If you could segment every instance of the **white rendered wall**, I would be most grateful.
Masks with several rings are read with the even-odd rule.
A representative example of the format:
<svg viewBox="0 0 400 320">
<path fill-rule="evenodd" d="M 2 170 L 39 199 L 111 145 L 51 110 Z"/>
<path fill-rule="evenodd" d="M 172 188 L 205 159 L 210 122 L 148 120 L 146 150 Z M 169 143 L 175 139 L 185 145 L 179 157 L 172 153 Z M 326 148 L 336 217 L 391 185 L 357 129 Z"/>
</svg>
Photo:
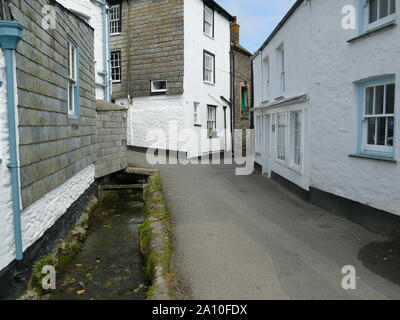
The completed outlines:
<svg viewBox="0 0 400 320">
<path fill-rule="evenodd" d="M 311 150 L 311 186 L 383 210 L 400 215 L 400 165 L 378 161 L 350 158 L 349 155 L 356 153 L 357 122 L 357 102 L 354 82 L 372 77 L 389 74 L 396 74 L 396 100 L 395 158 L 400 161 L 400 40 L 400 28 L 398 27 L 372 34 L 368 37 L 350 43 L 346 41 L 357 35 L 357 31 L 341 29 L 341 8 L 350 2 L 345 0 L 325 1 L 312 1 L 311 41 L 312 75 L 310 92 L 312 111 L 310 122 Z M 400 1 L 396 1 L 397 22 L 400 18 Z M 352 2 L 357 9 L 358 1 Z"/>
<path fill-rule="evenodd" d="M 300 170 L 293 170 L 289 163 L 283 164 L 276 160 L 276 137 L 272 127 L 266 128 L 264 124 L 261 129 L 263 137 L 261 153 L 256 156 L 256 162 L 263 167 L 263 172 L 270 176 L 272 171 L 280 175 L 307 190 L 309 189 L 309 146 L 308 135 L 309 107 L 308 103 L 289 105 L 281 107 L 265 108 L 268 104 L 281 101 L 275 98 L 288 99 L 308 93 L 309 71 L 309 37 L 307 21 L 309 14 L 309 4 L 303 4 L 298 9 L 265 48 L 253 59 L 255 117 L 270 115 L 271 122 L 277 114 L 282 112 L 301 111 L 303 115 L 302 134 L 302 162 Z M 283 43 L 285 54 L 285 91 L 281 92 L 280 64 L 278 49 Z M 270 76 L 269 88 L 267 91 L 267 73 L 263 62 L 269 58 Z"/>
<path fill-rule="evenodd" d="M 95 80 L 97 84 L 104 84 L 104 77 L 98 74 L 100 72 L 109 71 L 104 69 L 104 50 L 103 27 L 103 19 L 101 6 L 95 4 L 89 0 L 57 0 L 59 3 L 68 9 L 72 10 L 90 18 L 89 22 L 90 26 L 94 29 L 94 39 L 95 61 Z M 105 91 L 103 87 L 96 86 L 96 99 L 104 100 L 108 100 L 108 97 L 105 96 Z M 109 47 L 108 34 L 108 19 L 107 17 L 106 30 L 106 39 L 107 60 L 108 58 Z M 113 87 L 108 83 L 109 87 Z"/>
<path fill-rule="evenodd" d="M 203 33 L 203 19 L 204 3 L 200 0 L 185 0 L 184 12 L 185 24 L 185 51 L 184 55 L 185 59 L 184 66 L 185 71 L 184 92 L 185 123 L 187 128 L 195 129 L 201 137 L 201 154 L 196 154 L 197 149 L 196 146 L 192 146 L 190 156 L 197 156 L 211 151 L 230 150 L 230 142 L 228 137 L 227 147 L 225 145 L 225 137 L 223 131 L 225 127 L 224 120 L 224 111 L 223 107 L 227 106 L 226 115 L 226 127 L 230 130 L 230 108 L 225 102 L 221 100 L 221 96 L 230 101 L 230 22 L 216 11 L 215 12 L 214 40 Z M 211 85 L 203 82 L 203 49 L 215 54 L 215 85 Z M 207 139 L 207 105 L 217 105 L 217 128 L 220 132 L 218 139 Z M 199 123 L 203 126 L 194 128 L 194 102 L 200 103 L 199 108 Z M 210 148 L 204 147 L 211 143 Z"/>
<path fill-rule="evenodd" d="M 395 159 L 400 160 L 400 88 L 400 62 L 399 58 L 400 46 L 400 30 L 398 26 L 377 32 L 350 43 L 346 42 L 358 35 L 357 30 L 346 30 L 342 28 L 342 7 L 351 4 L 358 10 L 359 0 L 350 1 L 342 0 L 333 1 L 315 0 L 303 4 L 276 35 L 266 49 L 272 51 L 280 42 L 285 42 L 285 52 L 288 59 L 286 68 L 288 94 L 293 95 L 305 93 L 309 96 L 308 109 L 308 132 L 306 136 L 309 153 L 309 186 L 389 212 L 400 215 L 400 164 L 354 158 L 348 156 L 357 152 L 357 111 L 358 107 L 355 82 L 378 76 L 396 74 L 396 102 Z M 263 106 L 261 54 L 254 59 L 255 101 L 256 107 Z M 298 178 L 282 175 L 306 189 Z M 396 0 L 397 20 L 399 20 L 400 1 Z M 268 163 L 266 157 L 258 158 L 260 164 Z M 272 86 L 272 98 L 277 95 Z M 296 55 L 290 58 L 290 53 L 294 50 Z M 290 50 L 291 43 L 298 44 Z M 296 68 L 297 72 L 293 72 L 291 68 Z M 260 114 L 261 110 L 255 113 Z"/>
<path fill-rule="evenodd" d="M 14 232 L 13 223 L 12 202 L 11 179 L 10 171 L 7 166 L 10 160 L 9 147 L 8 121 L 7 118 L 7 101 L 6 97 L 7 91 L 5 75 L 5 62 L 3 50 L 0 50 L 0 81 L 4 82 L 0 89 L 0 158 L 2 162 L 0 165 L 0 226 L 0 270 L 10 262 L 8 256 L 14 254 L 15 250 L 14 245 Z"/>
<path fill-rule="evenodd" d="M 163 95 L 159 96 L 139 97 L 133 99 L 133 104 L 129 106 L 127 99 L 117 99 L 115 103 L 129 107 L 128 124 L 128 145 L 146 148 L 149 147 L 166 150 L 187 152 L 187 148 L 181 143 L 176 143 L 178 138 L 178 133 L 185 129 L 183 102 L 182 95 L 174 96 L 168 96 Z M 148 140 L 148 135 L 152 133 L 159 132 L 160 138 L 158 142 L 155 142 L 156 139 Z"/>
<path fill-rule="evenodd" d="M 94 165 L 90 165 L 60 186 L 53 190 L 37 201 L 25 209 L 21 214 L 22 231 L 23 249 L 24 251 L 42 236 L 67 210 L 90 186 L 94 182 L 95 174 L 95 170 Z M 2 210 L 5 205 L 8 211 L 2 211 L 0 218 L 1 227 L 0 231 L 0 270 L 6 266 L 15 259 L 14 233 L 13 228 L 11 204 L 10 198 L 7 198 L 7 202 L 1 201 L 0 204 Z M 11 189 L 8 184 L 6 189 Z M 10 194 L 9 190 L 6 194 Z"/>
</svg>

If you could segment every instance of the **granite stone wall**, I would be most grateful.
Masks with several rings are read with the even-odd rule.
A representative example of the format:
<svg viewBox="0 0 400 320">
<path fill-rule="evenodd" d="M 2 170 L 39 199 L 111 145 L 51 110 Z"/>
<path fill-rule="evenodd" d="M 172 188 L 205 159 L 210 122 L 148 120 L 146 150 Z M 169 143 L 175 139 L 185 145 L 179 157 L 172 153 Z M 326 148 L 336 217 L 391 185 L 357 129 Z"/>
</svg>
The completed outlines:
<svg viewBox="0 0 400 320">
<path fill-rule="evenodd" d="M 122 56 L 122 83 L 113 85 L 113 99 L 122 99 L 128 96 L 135 97 L 149 96 L 151 92 L 150 84 L 152 80 L 167 80 L 167 95 L 178 95 L 183 93 L 184 59 L 184 0 L 125 0 L 121 1 L 112 1 L 111 4 L 122 3 L 122 33 L 111 37 L 111 44 L 112 50 L 121 50 Z"/>
<path fill-rule="evenodd" d="M 98 147 L 96 165 L 96 178 L 103 177 L 126 168 L 127 166 L 127 108 L 118 106 L 98 100 L 97 109 Z"/>
</svg>

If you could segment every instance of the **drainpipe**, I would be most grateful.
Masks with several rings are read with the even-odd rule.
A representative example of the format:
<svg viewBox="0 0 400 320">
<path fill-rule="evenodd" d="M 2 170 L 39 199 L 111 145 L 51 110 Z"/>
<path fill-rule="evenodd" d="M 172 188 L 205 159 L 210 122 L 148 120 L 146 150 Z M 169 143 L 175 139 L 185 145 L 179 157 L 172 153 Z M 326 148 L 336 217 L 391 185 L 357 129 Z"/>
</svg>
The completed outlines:
<svg viewBox="0 0 400 320">
<path fill-rule="evenodd" d="M 92 2 L 101 7 L 102 13 L 102 23 L 103 45 L 103 71 L 98 73 L 103 77 L 103 82 L 102 86 L 104 91 L 104 100 L 109 101 L 111 100 L 111 94 L 109 76 L 110 72 L 109 67 L 109 56 L 110 52 L 109 50 L 110 39 L 108 31 L 107 33 L 108 27 L 107 23 L 108 19 L 107 4 L 105 0 L 91 0 Z"/>
<path fill-rule="evenodd" d="M 19 168 L 17 150 L 17 143 L 16 120 L 15 110 L 16 110 L 14 94 L 14 52 L 18 43 L 22 37 L 23 26 L 15 21 L 4 21 L 0 21 L 0 45 L 4 52 L 6 63 L 7 104 L 10 154 L 10 161 L 7 167 L 11 170 L 12 193 L 12 197 L 13 217 L 15 240 L 16 260 L 22 260 L 23 258 L 22 236 L 20 212 L 21 211 L 20 202 Z"/>
</svg>

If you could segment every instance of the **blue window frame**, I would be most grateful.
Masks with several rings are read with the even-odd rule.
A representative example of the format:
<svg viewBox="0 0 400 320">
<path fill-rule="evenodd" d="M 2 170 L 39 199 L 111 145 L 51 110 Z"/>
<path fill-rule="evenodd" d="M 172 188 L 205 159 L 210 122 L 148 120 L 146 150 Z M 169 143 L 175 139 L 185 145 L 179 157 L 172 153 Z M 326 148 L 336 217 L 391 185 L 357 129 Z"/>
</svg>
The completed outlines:
<svg viewBox="0 0 400 320">
<path fill-rule="evenodd" d="M 79 47 L 76 43 L 72 38 L 68 37 L 67 42 L 67 67 L 68 73 L 67 78 L 68 82 L 67 91 L 67 104 L 68 116 L 71 118 L 79 118 L 80 114 L 80 51 Z"/>
<path fill-rule="evenodd" d="M 362 81 L 357 83 L 358 91 L 358 128 L 357 151 L 359 154 L 390 158 L 394 158 L 395 141 L 396 131 L 395 125 L 396 121 L 396 88 L 394 75 L 390 75 Z"/>
<path fill-rule="evenodd" d="M 358 33 L 361 35 L 367 32 L 372 31 L 379 28 L 391 23 L 396 20 L 396 0 L 359 0 L 358 17 Z"/>
</svg>

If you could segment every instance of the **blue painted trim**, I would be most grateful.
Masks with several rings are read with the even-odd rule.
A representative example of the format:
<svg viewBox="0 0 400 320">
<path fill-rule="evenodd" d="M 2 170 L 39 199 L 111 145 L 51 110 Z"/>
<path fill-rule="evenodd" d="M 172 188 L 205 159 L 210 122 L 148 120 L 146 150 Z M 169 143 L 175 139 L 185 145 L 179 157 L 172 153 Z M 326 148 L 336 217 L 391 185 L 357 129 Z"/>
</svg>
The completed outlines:
<svg viewBox="0 0 400 320">
<path fill-rule="evenodd" d="M 362 80 L 356 83 L 357 87 L 357 99 L 358 103 L 357 112 L 357 152 L 358 154 L 389 158 L 389 159 L 393 159 L 395 155 L 395 152 L 385 152 L 369 151 L 363 150 L 363 132 L 364 126 L 363 119 L 364 121 L 365 95 L 365 87 L 371 86 L 375 86 L 381 84 L 389 82 L 395 82 L 395 75 L 383 75 L 385 76 L 376 77 L 368 79 Z M 396 126 L 394 134 L 396 137 Z M 396 147 L 394 144 L 394 148 Z"/>
<path fill-rule="evenodd" d="M 19 169 L 17 149 L 17 135 L 15 103 L 14 72 L 14 51 L 18 43 L 22 38 L 23 26 L 15 21 L 0 21 L 0 45 L 4 51 L 6 66 L 7 101 L 8 126 L 9 132 L 10 156 L 10 163 L 7 165 L 11 172 L 12 192 L 12 199 L 13 217 L 15 240 L 16 260 L 23 260 L 23 251 L 22 238 L 21 219 Z"/>
<path fill-rule="evenodd" d="M 365 13 L 365 0 L 359 0 L 358 15 L 358 34 L 360 35 L 364 34 Z"/>
</svg>

